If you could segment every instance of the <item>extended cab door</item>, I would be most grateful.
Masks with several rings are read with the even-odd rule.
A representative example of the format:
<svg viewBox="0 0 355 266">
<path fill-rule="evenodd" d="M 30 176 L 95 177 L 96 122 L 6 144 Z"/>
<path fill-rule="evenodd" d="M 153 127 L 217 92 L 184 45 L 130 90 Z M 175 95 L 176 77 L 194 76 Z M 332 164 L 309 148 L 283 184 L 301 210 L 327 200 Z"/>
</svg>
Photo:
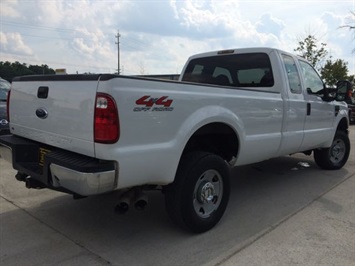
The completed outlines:
<svg viewBox="0 0 355 266">
<path fill-rule="evenodd" d="M 282 135 L 282 141 L 279 152 L 279 155 L 294 153 L 300 151 L 301 144 L 304 138 L 304 123 L 306 116 L 306 112 L 304 96 L 302 92 L 301 79 L 299 71 L 297 67 L 295 59 L 289 54 L 282 53 L 281 56 L 284 66 L 285 75 L 287 78 L 288 87 L 284 90 L 286 101 L 284 101 L 285 109 L 283 122 Z"/>
<path fill-rule="evenodd" d="M 301 70 L 303 79 L 303 92 L 305 99 L 304 105 L 307 113 L 304 125 L 304 138 L 301 146 L 301 150 L 308 150 L 322 146 L 330 140 L 334 133 L 333 125 L 335 117 L 335 107 L 331 102 L 327 102 L 322 99 L 325 92 L 324 90 L 325 86 L 317 72 L 315 70 L 307 61 L 299 60 Z"/>
</svg>

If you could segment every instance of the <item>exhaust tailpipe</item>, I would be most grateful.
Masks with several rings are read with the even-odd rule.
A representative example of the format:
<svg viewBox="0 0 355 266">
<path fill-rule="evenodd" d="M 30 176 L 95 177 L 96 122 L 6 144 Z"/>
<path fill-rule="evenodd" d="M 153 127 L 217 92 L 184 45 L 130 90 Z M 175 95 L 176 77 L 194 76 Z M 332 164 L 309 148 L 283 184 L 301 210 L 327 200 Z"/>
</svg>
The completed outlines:
<svg viewBox="0 0 355 266">
<path fill-rule="evenodd" d="M 119 202 L 116 206 L 115 208 L 115 212 L 119 214 L 124 214 L 129 210 L 129 206 L 130 206 L 132 201 L 134 197 L 134 190 L 129 190 L 125 192 L 121 195 Z"/>
<path fill-rule="evenodd" d="M 26 182 L 26 178 L 28 178 L 28 175 L 19 171 L 18 171 L 16 175 L 15 174 L 15 178 L 19 181 L 21 181 Z"/>
<path fill-rule="evenodd" d="M 136 210 L 140 210 L 140 211 L 145 209 L 148 203 L 148 198 L 146 194 L 142 192 L 142 188 L 133 188 L 121 194 L 119 201 L 119 202 L 115 207 L 115 212 L 119 214 L 124 214 L 129 210 L 131 203 L 134 203 L 134 206 Z"/>
<path fill-rule="evenodd" d="M 135 202 L 134 205 L 136 210 L 140 210 L 141 211 L 145 209 L 148 203 L 148 198 L 146 194 L 141 191 L 137 191 L 139 192 L 136 194 Z"/>
<path fill-rule="evenodd" d="M 38 189 L 42 189 L 47 187 L 42 183 L 32 178 L 27 177 L 25 180 L 25 182 L 26 188 L 31 189 L 31 188 Z"/>
<path fill-rule="evenodd" d="M 122 202 L 118 203 L 115 207 L 115 209 L 114 209 L 116 213 L 121 214 L 125 214 L 129 209 L 129 203 L 127 202 Z"/>
</svg>

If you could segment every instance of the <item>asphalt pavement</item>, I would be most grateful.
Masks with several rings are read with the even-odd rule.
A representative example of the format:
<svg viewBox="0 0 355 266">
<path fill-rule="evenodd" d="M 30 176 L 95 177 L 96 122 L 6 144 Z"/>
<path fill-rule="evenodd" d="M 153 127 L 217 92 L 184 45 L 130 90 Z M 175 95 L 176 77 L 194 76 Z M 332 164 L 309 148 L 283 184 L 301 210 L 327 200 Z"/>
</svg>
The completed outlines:
<svg viewBox="0 0 355 266">
<path fill-rule="evenodd" d="M 221 265 L 225 266 L 230 265 L 277 265 L 281 266 L 288 265 L 331 265 L 338 266 L 355 265 L 355 176 L 353 173 L 351 176 L 298 212 L 286 218 L 275 225 L 255 236 L 246 243 L 236 246 L 229 254 L 225 254 L 212 261 L 207 265 Z"/>
<path fill-rule="evenodd" d="M 210 231 L 199 235 L 188 234 L 173 225 L 165 213 L 163 195 L 153 191 L 149 195 L 149 206 L 144 212 L 130 210 L 126 215 L 120 216 L 114 213 L 113 209 L 117 201 L 117 195 L 113 194 L 91 197 L 80 200 L 74 200 L 68 195 L 48 190 L 29 190 L 14 179 L 14 172 L 9 164 L 0 158 L 0 265 L 161 265 L 246 265 L 320 265 L 324 266 L 333 265 L 348 266 L 355 265 L 355 154 L 353 148 L 348 162 L 343 169 L 336 171 L 321 170 L 315 165 L 312 157 L 300 155 L 282 157 L 249 166 L 236 168 L 233 172 L 231 198 L 226 212 L 220 223 Z M 352 125 L 350 139 L 355 148 L 355 127 Z"/>
</svg>

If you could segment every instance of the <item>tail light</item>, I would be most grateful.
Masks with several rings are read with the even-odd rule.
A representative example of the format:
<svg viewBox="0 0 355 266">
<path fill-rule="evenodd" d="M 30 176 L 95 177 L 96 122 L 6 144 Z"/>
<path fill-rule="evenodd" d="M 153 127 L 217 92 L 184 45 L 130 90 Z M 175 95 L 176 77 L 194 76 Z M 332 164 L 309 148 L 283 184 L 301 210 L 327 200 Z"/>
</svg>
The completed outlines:
<svg viewBox="0 0 355 266">
<path fill-rule="evenodd" d="M 11 91 L 10 89 L 7 95 L 6 109 L 7 115 L 7 119 L 9 123 L 10 121 L 10 114 L 9 110 L 11 109 L 9 109 L 10 103 L 10 97 Z"/>
<path fill-rule="evenodd" d="M 346 95 L 350 98 L 351 98 L 353 93 L 352 90 L 353 89 L 348 89 L 347 94 L 349 95 Z"/>
<path fill-rule="evenodd" d="M 94 119 L 94 141 L 98 143 L 104 143 L 109 144 L 117 142 L 120 136 L 119 120 L 117 107 L 115 101 L 110 95 L 102 93 L 97 93 L 96 98 L 95 110 Z"/>
</svg>

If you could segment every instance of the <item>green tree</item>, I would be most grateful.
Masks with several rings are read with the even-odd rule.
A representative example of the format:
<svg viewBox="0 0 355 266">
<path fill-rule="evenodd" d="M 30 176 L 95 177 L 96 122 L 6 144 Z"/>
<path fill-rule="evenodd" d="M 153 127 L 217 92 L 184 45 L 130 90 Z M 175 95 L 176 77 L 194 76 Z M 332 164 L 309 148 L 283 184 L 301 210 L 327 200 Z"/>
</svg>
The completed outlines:
<svg viewBox="0 0 355 266">
<path fill-rule="evenodd" d="M 354 85 L 355 81 L 355 75 L 349 75 L 347 78 L 347 80 L 353 83 Z"/>
<path fill-rule="evenodd" d="M 310 34 L 303 40 L 299 41 L 298 45 L 300 45 L 295 49 L 294 49 L 298 54 L 300 56 L 308 60 L 317 70 L 321 70 L 321 64 L 328 54 L 328 52 L 326 49 L 326 45 L 325 43 L 321 43 L 319 48 L 318 45 L 318 41 L 315 35 L 310 35 Z"/>
<path fill-rule="evenodd" d="M 0 62 L 0 77 L 7 80 L 11 82 L 12 79 L 15 75 L 16 77 L 16 72 L 12 67 L 10 62 L 6 61 L 7 62 Z"/>
<path fill-rule="evenodd" d="M 320 71 L 322 79 L 323 79 L 327 86 L 331 87 L 335 87 L 337 82 L 340 80 L 345 80 L 349 79 L 348 75 L 348 71 L 347 62 L 341 59 L 338 59 L 333 62 L 330 58 L 329 60 L 327 60 L 325 64 Z"/>
<path fill-rule="evenodd" d="M 14 67 L 15 72 L 17 72 L 19 76 L 26 75 L 30 75 L 34 73 L 32 71 L 28 69 L 27 65 L 25 63 L 21 63 L 17 61 L 13 63 L 12 64 L 13 69 Z"/>
<path fill-rule="evenodd" d="M 33 65 L 27 66 L 27 64 L 23 63 L 21 63 L 17 61 L 13 63 L 7 62 L 9 61 L 3 62 L 1 60 L 0 65 L 0 77 L 5 79 L 11 82 L 13 78 L 17 76 L 30 75 L 56 74 L 54 70 L 48 67 L 48 65 L 43 65 L 39 66 L 37 65 Z"/>
<path fill-rule="evenodd" d="M 31 70 L 33 74 L 39 75 L 44 74 L 55 74 L 55 71 L 54 70 L 49 68 L 48 65 L 44 65 L 42 64 L 41 66 L 35 65 L 31 65 L 29 66 L 29 70 Z"/>
<path fill-rule="evenodd" d="M 354 82 L 354 75 L 348 76 L 348 69 L 347 64 L 344 60 L 340 59 L 333 61 L 331 57 L 327 60 L 328 52 L 326 49 L 326 43 L 320 43 L 319 47 L 318 41 L 315 35 L 308 34 L 308 36 L 303 40 L 299 41 L 298 46 L 294 51 L 297 51 L 298 55 L 308 60 L 320 73 L 322 78 L 328 87 L 334 86 L 340 80 L 348 80 Z M 325 64 L 322 63 L 326 60 Z"/>
</svg>

